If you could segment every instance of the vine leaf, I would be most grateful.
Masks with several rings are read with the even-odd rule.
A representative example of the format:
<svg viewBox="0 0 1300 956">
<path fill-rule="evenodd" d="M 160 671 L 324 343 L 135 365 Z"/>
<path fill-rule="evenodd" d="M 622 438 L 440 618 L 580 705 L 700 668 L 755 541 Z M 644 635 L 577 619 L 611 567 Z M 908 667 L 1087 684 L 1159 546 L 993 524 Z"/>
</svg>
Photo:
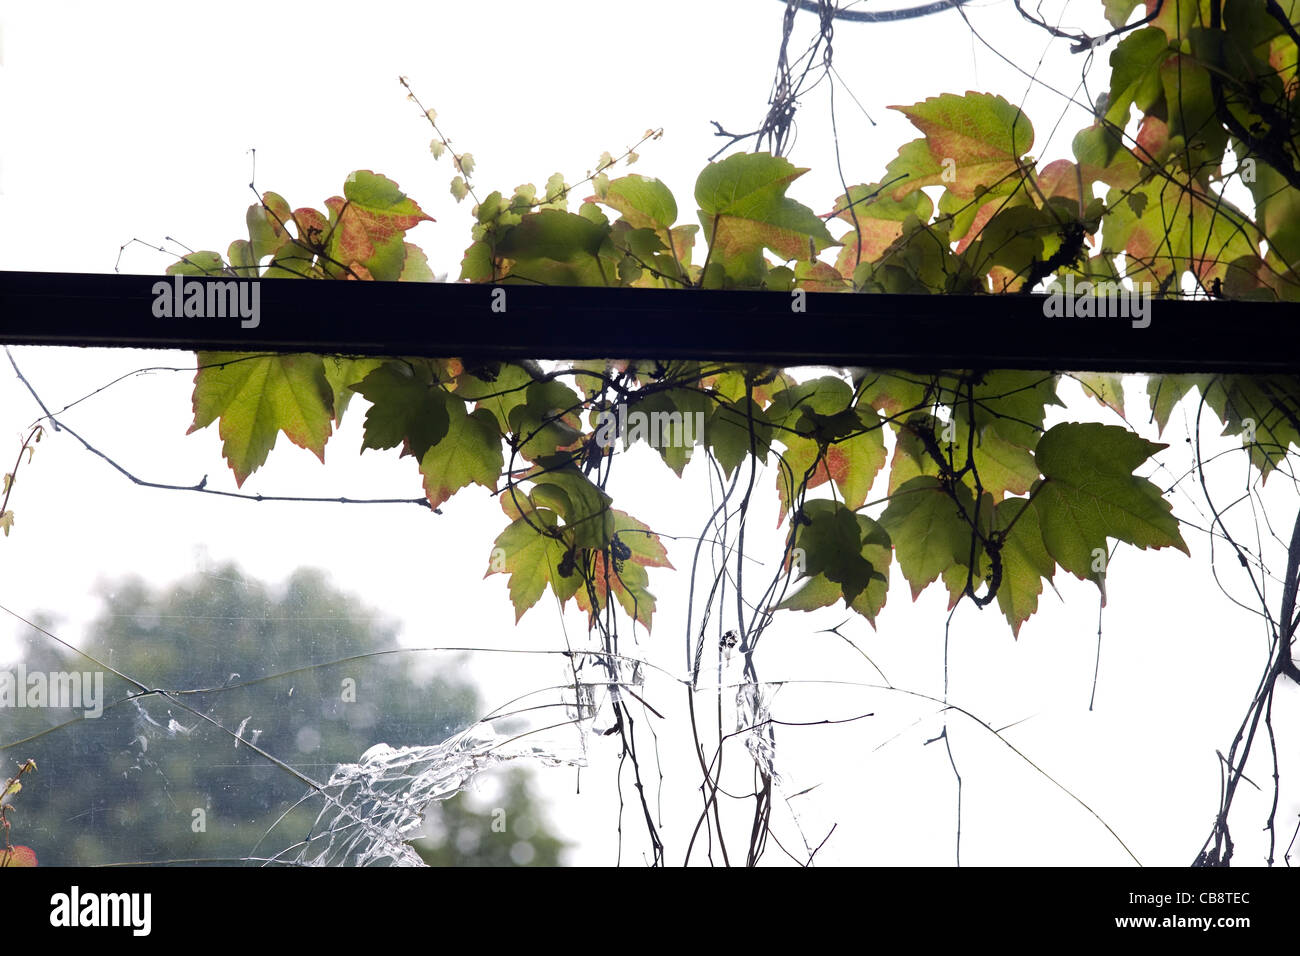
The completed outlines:
<svg viewBox="0 0 1300 956">
<path fill-rule="evenodd" d="M 950 496 L 938 478 L 921 475 L 904 483 L 892 496 L 879 521 L 894 544 L 900 568 L 911 586 L 914 601 L 932 581 L 959 567 L 964 587 L 965 569 L 969 556 L 972 528 L 962 515 L 973 516 L 974 498 L 964 484 L 957 483 L 952 491 L 957 500 Z"/>
<path fill-rule="evenodd" d="M 874 626 L 875 617 L 884 605 L 888 587 L 888 572 L 892 556 L 890 537 L 881 525 L 864 515 L 858 514 L 837 502 L 818 499 L 805 504 L 795 540 L 794 565 L 801 571 L 802 587 L 779 604 L 777 609 L 812 610 L 827 606 L 842 598 L 846 605 L 863 616 Z"/>
<path fill-rule="evenodd" d="M 449 427 L 448 399 L 439 384 L 435 365 L 431 361 L 417 359 L 409 361 L 392 361 L 383 363 L 352 388 L 372 403 L 365 416 L 365 431 L 361 449 L 384 449 L 402 445 L 402 456 L 411 455 L 421 462 L 426 453 L 446 435 Z"/>
<path fill-rule="evenodd" d="M 1113 126 L 1123 129 L 1128 126 L 1131 106 L 1136 105 L 1142 115 L 1150 113 L 1158 106 L 1163 106 L 1164 92 L 1161 81 L 1161 67 L 1169 55 L 1169 41 L 1163 30 L 1152 25 L 1123 37 L 1110 54 L 1111 76 L 1109 93 L 1107 98 L 1105 118 Z"/>
<path fill-rule="evenodd" d="M 808 171 L 767 153 L 737 154 L 707 166 L 698 177 L 695 192 L 704 236 L 710 241 L 710 263 L 720 265 L 727 278 L 737 285 L 758 285 L 764 271 L 763 249 L 768 248 L 784 260 L 815 258 L 819 251 L 838 244 L 813 210 L 784 195 L 791 182 Z"/>
<path fill-rule="evenodd" d="M 678 212 L 676 202 L 669 188 L 659 180 L 635 174 L 630 174 L 610 182 L 607 190 L 600 202 L 618 211 L 633 229 L 653 229 L 667 244 L 668 234 L 677 218 Z"/>
<path fill-rule="evenodd" d="M 1041 525 L 1042 541 L 1055 562 L 1082 579 L 1095 579 L 1094 563 L 1099 549 L 1106 554 L 1108 536 L 1144 549 L 1171 546 L 1189 554 L 1169 505 L 1156 485 L 1132 473 L 1134 469 L 1167 445 L 1149 442 L 1122 427 L 1089 423 L 1061 423 L 1049 430 L 1039 442 L 1035 457 L 1044 477 L 1037 485 L 1032 499 Z"/>
<path fill-rule="evenodd" d="M 537 468 L 524 477 L 534 481 L 534 488 L 529 496 L 535 505 L 548 507 L 557 512 L 564 520 L 563 530 L 572 547 L 601 550 L 610 543 L 614 529 L 610 505 L 612 499 L 576 467 L 568 456 L 560 454 L 539 458 Z"/>
<path fill-rule="evenodd" d="M 513 261 L 506 280 L 522 281 L 533 284 L 584 286 L 602 286 L 611 284 L 617 260 L 613 257 L 613 247 L 608 242 L 610 227 L 597 210 L 593 216 L 589 211 L 597 208 L 592 204 L 583 204 L 585 215 L 554 209 L 546 209 L 523 216 L 520 222 L 503 233 L 495 249 L 497 256 Z M 602 247 L 607 249 L 611 256 L 609 266 L 602 264 Z"/>
<path fill-rule="evenodd" d="M 255 277 L 262 258 L 278 255 L 283 248 L 293 242 L 293 238 L 288 232 L 286 226 L 292 219 L 291 209 L 287 201 L 278 194 L 269 191 L 262 194 L 262 203 L 250 205 L 245 216 L 249 238 L 241 248 L 245 250 L 245 265 L 251 267 L 240 274 Z M 235 264 L 235 254 L 230 254 L 230 260 Z M 237 247 L 232 243 L 231 252 Z"/>
<path fill-rule="evenodd" d="M 445 436 L 426 451 L 420 461 L 420 471 L 424 478 L 424 489 L 432 507 L 437 508 L 462 488 L 474 482 L 495 492 L 504 464 L 501 437 L 492 413 L 486 409 L 479 409 L 470 414 L 459 400 L 449 399 L 445 405 L 449 423 Z"/>
<path fill-rule="evenodd" d="M 495 573 L 508 574 L 508 592 L 515 611 L 515 622 L 519 621 L 525 612 L 535 605 L 549 583 L 562 605 L 577 592 L 581 578 L 576 572 L 562 577 L 558 571 L 568 550 L 558 535 L 558 516 L 548 509 L 534 507 L 526 518 L 513 507 L 509 495 L 502 497 L 502 508 L 516 519 L 496 538 L 485 578 Z M 534 525 L 555 532 L 556 536 L 541 533 Z"/>
<path fill-rule="evenodd" d="M 395 281 L 401 278 L 407 254 L 404 233 L 422 221 L 432 221 L 413 200 L 404 195 L 394 182 L 369 170 L 358 170 L 349 175 L 345 183 L 343 197 L 333 196 L 324 203 L 330 212 L 328 254 L 336 263 L 380 281 Z"/>
<path fill-rule="evenodd" d="M 1038 599 L 1042 592 L 1042 581 L 1053 577 L 1056 565 L 1043 542 L 1037 512 L 1025 498 L 1008 498 L 996 505 L 994 512 L 994 526 L 1001 533 L 1010 527 L 1001 547 L 1002 576 L 997 593 L 997 603 L 1011 626 L 1013 636 L 1018 636 L 1021 625 L 1038 610 Z"/>
<path fill-rule="evenodd" d="M 223 454 L 236 478 L 238 487 L 265 461 L 280 432 L 301 447 L 308 449 L 324 462 L 324 446 L 331 433 L 333 416 L 332 393 L 320 355 L 263 355 L 229 352 L 199 352 L 193 397 L 194 420 L 187 433 L 192 433 L 220 419 L 219 434 L 223 441 Z"/>
<path fill-rule="evenodd" d="M 754 401 L 750 400 L 746 411 L 746 400 L 743 396 L 735 402 L 724 402 L 715 406 L 705 424 L 705 438 L 728 479 L 737 466 L 748 457 L 751 447 L 751 427 L 754 453 L 759 463 L 765 463 L 773 436 L 773 428 L 768 416 Z"/>
<path fill-rule="evenodd" d="M 1174 408 L 1189 391 L 1199 387 L 1203 393 L 1213 378 L 1208 375 L 1153 374 L 1148 377 L 1147 388 L 1152 416 L 1158 427 L 1159 433 L 1163 433 Z"/>
<path fill-rule="evenodd" d="M 835 217 L 852 226 L 855 218 L 861 235 L 851 230 L 843 236 L 843 245 L 836 258 L 836 267 L 842 274 L 850 275 L 861 261 L 873 261 L 879 258 L 892 243 L 903 235 L 904 224 L 912 216 L 919 222 L 928 222 L 933 214 L 933 203 L 929 196 L 919 190 L 911 192 L 899 200 L 893 199 L 880 183 L 850 187 L 848 193 L 837 198 L 833 211 Z"/>
<path fill-rule="evenodd" d="M 165 271 L 167 275 L 194 276 L 206 276 L 221 275 L 225 273 L 226 267 L 223 257 L 217 252 L 205 250 L 196 252 L 187 253 L 181 260 L 168 266 Z"/>
<path fill-rule="evenodd" d="M 848 508 L 856 510 L 863 506 L 877 475 L 887 459 L 882 423 L 875 411 L 868 405 L 860 403 L 850 411 L 854 419 L 854 433 L 847 437 L 836 440 L 827 448 L 826 465 Z"/>
<path fill-rule="evenodd" d="M 1124 412 L 1124 395 L 1122 378 L 1119 374 L 1105 373 L 1074 373 L 1073 377 L 1082 385 L 1086 393 L 1092 396 L 1101 404 L 1110 408 L 1123 418 Z"/>
<path fill-rule="evenodd" d="M 541 382 L 532 382 L 521 392 L 525 400 L 508 408 L 507 424 L 519 445 L 520 454 L 528 460 L 537 461 L 560 450 L 573 447 L 581 437 L 581 421 L 576 412 L 582 405 L 582 400 L 567 385 L 555 380 Z M 510 397 L 508 402 L 517 401 L 517 397 Z"/>
<path fill-rule="evenodd" d="M 332 391 L 335 424 L 340 423 L 343 415 L 355 392 L 352 386 L 358 384 L 372 371 L 384 364 L 384 360 L 375 358 L 348 358 L 337 356 L 325 358 L 324 365 L 325 374 Z"/>
<path fill-rule="evenodd" d="M 1136 186 L 1129 190 L 1113 188 L 1108 192 L 1106 225 L 1103 234 L 1105 254 L 1113 255 L 1123 251 L 1133 264 L 1129 273 L 1136 281 L 1154 281 L 1158 283 L 1189 270 L 1207 287 L 1229 277 L 1229 265 L 1240 258 L 1257 255 L 1258 250 L 1238 225 L 1247 218 L 1230 203 L 1201 189 L 1171 189 L 1161 180 Z"/>
<path fill-rule="evenodd" d="M 595 614 L 604 609 L 611 593 L 628 616 L 650 630 L 656 605 L 655 597 L 648 589 L 647 567 L 672 568 L 660 539 L 645 525 L 618 509 L 610 509 L 612 567 L 606 564 L 606 552 L 602 550 L 593 552 L 592 582 L 596 600 Z M 593 611 L 590 593 L 584 588 L 579 588 L 576 594 L 577 605 L 590 615 Z M 620 546 L 625 549 L 626 559 L 618 556 Z"/>
<path fill-rule="evenodd" d="M 1225 425 L 1223 435 L 1242 435 L 1244 445 L 1249 449 L 1250 461 L 1259 469 L 1262 481 L 1281 465 L 1291 445 L 1300 446 L 1300 416 L 1297 412 L 1294 397 L 1300 387 L 1300 379 L 1280 376 L 1262 377 L 1231 375 L 1212 378 L 1201 386 L 1206 403 Z"/>
<path fill-rule="evenodd" d="M 896 201 L 925 186 L 942 185 L 956 196 L 968 200 L 975 197 L 978 189 L 985 193 L 1010 192 L 1018 183 L 1019 160 L 1034 144 L 1034 128 L 1021 111 L 1002 97 L 992 94 L 969 92 L 964 95 L 945 94 L 908 106 L 890 106 L 905 115 L 925 136 L 904 145 L 889 166 L 884 181 L 902 180 L 892 190 L 891 197 Z M 994 187 L 989 185 L 1004 180 L 1004 184 Z"/>
<path fill-rule="evenodd" d="M 786 447 L 781 456 L 783 463 L 775 478 L 781 504 L 778 525 L 792 506 L 794 491 L 806 480 L 806 487 L 811 489 L 833 479 L 846 504 L 854 510 L 862 506 L 876 475 L 887 458 L 879 415 L 866 403 L 851 407 L 854 391 L 842 380 L 829 375 L 800 384 L 781 384 L 767 410 L 767 415 L 778 429 L 776 437 Z"/>
<path fill-rule="evenodd" d="M 526 403 L 528 396 L 527 388 L 535 381 L 525 368 L 515 363 L 502 362 L 476 363 L 465 359 L 463 371 L 456 380 L 456 392 L 462 399 L 477 401 L 477 408 L 490 410 L 497 422 L 502 435 L 510 429 L 510 413 L 516 407 Z"/>
<path fill-rule="evenodd" d="M 943 422 L 931 415 L 917 415 L 908 420 L 911 427 L 898 428 L 894 456 L 889 477 L 889 494 L 893 494 L 907 481 L 920 475 L 938 476 L 939 468 L 914 429 L 936 434 L 940 452 L 947 462 L 948 455 L 957 469 L 964 467 L 968 457 L 967 440 L 968 430 L 951 426 L 946 430 Z M 998 432 L 998 422 L 993 422 L 977 437 L 972 457 L 984 491 L 998 501 L 1007 493 L 1026 494 L 1040 475 L 1031 450 L 1006 439 Z M 943 440 L 945 434 L 951 435 L 951 441 Z"/>
</svg>

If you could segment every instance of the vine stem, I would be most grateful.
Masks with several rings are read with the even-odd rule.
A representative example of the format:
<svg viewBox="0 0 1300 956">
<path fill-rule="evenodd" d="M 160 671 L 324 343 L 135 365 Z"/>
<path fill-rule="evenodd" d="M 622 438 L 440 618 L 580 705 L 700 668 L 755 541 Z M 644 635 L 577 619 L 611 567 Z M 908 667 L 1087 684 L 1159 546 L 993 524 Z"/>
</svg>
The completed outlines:
<svg viewBox="0 0 1300 956">
<path fill-rule="evenodd" d="M 0 503 L 0 518 L 7 514 L 10 496 L 23 460 L 23 454 L 34 450 L 33 445 L 39 442 L 43 433 L 43 426 L 37 424 L 32 427 L 20 448 L 12 471 L 5 476 L 4 491 L 3 499 Z M 8 532 L 8 525 L 5 525 L 6 535 Z"/>
</svg>

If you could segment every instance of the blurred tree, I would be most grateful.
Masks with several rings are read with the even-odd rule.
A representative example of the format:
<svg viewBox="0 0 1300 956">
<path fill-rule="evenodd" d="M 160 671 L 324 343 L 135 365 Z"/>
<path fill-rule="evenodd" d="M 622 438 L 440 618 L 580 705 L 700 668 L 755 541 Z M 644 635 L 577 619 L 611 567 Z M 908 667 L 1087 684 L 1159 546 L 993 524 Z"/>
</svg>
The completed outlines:
<svg viewBox="0 0 1300 956">
<path fill-rule="evenodd" d="M 278 590 L 246 577 L 229 564 L 158 590 L 133 577 L 102 586 L 105 605 L 81 645 L 87 653 L 151 688 L 166 689 L 210 719 L 199 718 L 158 694 L 140 695 L 138 688 L 112 674 L 104 674 L 102 716 L 50 707 L 8 710 L 0 730 L 0 758 L 11 764 L 33 757 L 41 768 L 40 786 L 28 787 L 14 829 L 46 865 L 85 865 L 115 862 L 184 860 L 226 862 L 275 857 L 306 836 L 321 806 L 302 779 L 224 733 L 221 726 L 322 784 L 339 763 L 352 762 L 376 742 L 400 746 L 437 743 L 470 724 L 482 710 L 474 687 L 448 674 L 462 661 L 399 649 L 395 624 L 334 588 L 322 572 L 301 568 Z M 433 865 L 558 865 L 565 843 L 545 828 L 524 772 L 511 769 L 505 776 L 498 806 L 483 809 L 461 794 L 431 806 L 428 837 L 417 844 L 422 856 Z M 98 667 L 33 630 L 24 636 L 26 672 L 97 672 Z"/>
</svg>

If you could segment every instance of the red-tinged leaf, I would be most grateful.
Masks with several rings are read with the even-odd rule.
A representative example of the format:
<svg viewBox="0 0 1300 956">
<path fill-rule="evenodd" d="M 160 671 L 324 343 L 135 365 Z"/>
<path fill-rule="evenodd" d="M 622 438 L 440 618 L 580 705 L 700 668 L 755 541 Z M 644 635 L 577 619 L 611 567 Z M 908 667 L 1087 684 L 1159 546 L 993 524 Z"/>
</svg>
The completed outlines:
<svg viewBox="0 0 1300 956">
<path fill-rule="evenodd" d="M 666 550 L 657 534 L 652 531 L 645 525 L 621 510 L 612 509 L 614 531 L 620 541 L 627 546 L 631 553 L 629 560 L 646 567 L 660 567 L 672 569 Z"/>
<path fill-rule="evenodd" d="M 795 270 L 798 287 L 807 291 L 820 292 L 842 292 L 849 288 L 851 284 L 836 268 L 824 262 L 818 260 L 811 263 L 799 262 Z"/>
<path fill-rule="evenodd" d="M 889 107 L 903 113 L 926 137 L 905 145 L 890 168 L 891 174 L 909 176 L 892 191 L 896 200 L 925 185 L 943 185 L 956 196 L 967 199 L 975 196 L 977 187 L 992 189 L 1017 178 L 1018 160 L 1032 148 L 1034 137 L 1032 125 L 1019 109 L 1000 96 L 971 91 L 963 95 L 945 94 L 908 106 Z"/>
<path fill-rule="evenodd" d="M 316 249 L 324 249 L 332 230 L 329 221 L 323 213 L 311 207 L 303 207 L 293 211 L 293 217 L 298 233 L 299 240 Z"/>
<path fill-rule="evenodd" d="M 648 576 L 643 566 L 630 560 L 615 565 L 607 574 L 604 552 L 593 552 L 593 587 L 596 597 L 596 612 L 604 611 L 611 592 L 626 614 L 650 631 L 656 604 L 653 594 L 647 590 Z M 594 617 L 590 596 L 585 587 L 579 587 L 575 593 L 576 601 L 581 609 Z"/>
<path fill-rule="evenodd" d="M 406 257 L 405 233 L 423 220 L 433 221 L 389 179 L 367 170 L 360 170 L 349 176 L 344 188 L 344 197 L 332 197 L 325 202 L 331 214 L 330 255 L 339 266 L 356 271 L 355 266 L 361 265 L 378 281 L 396 281 L 401 277 Z"/>
<path fill-rule="evenodd" d="M 825 465 L 841 493 L 848 508 L 855 510 L 863 506 L 877 474 L 886 462 L 887 454 L 879 419 L 870 407 L 859 405 L 856 410 L 863 422 L 863 433 L 828 446 Z"/>
<path fill-rule="evenodd" d="M 928 222 L 933 214 L 933 202 L 923 191 L 914 191 L 897 201 L 892 198 L 893 188 L 886 189 L 879 184 L 851 186 L 847 194 L 837 198 L 833 212 L 835 217 L 852 227 L 841 238 L 843 246 L 836 259 L 836 268 L 844 275 L 851 275 L 860 262 L 878 260 L 893 242 L 902 236 L 905 222 L 912 216 L 919 222 Z"/>
</svg>

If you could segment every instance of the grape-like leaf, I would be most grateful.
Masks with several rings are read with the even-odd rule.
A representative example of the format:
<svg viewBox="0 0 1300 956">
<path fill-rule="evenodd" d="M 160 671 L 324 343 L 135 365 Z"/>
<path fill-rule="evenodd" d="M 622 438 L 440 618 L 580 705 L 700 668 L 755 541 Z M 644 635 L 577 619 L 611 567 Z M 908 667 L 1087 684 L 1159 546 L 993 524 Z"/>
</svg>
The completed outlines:
<svg viewBox="0 0 1300 956">
<path fill-rule="evenodd" d="M 1037 445 L 1036 460 L 1044 477 L 1033 495 L 1044 544 L 1057 563 L 1080 578 L 1091 578 L 1096 549 L 1107 550 L 1107 538 L 1115 538 L 1144 549 L 1172 546 L 1189 554 L 1170 505 L 1162 496 L 1157 485 L 1132 473 L 1134 469 L 1166 445 L 1150 442 L 1122 427 L 1089 423 L 1060 423 L 1048 431 Z"/>
<path fill-rule="evenodd" d="M 521 515 L 496 538 L 485 578 L 494 573 L 509 574 L 508 590 L 516 621 L 541 598 L 546 587 L 549 583 L 562 604 L 577 592 L 581 579 L 575 572 L 566 577 L 558 573 L 568 548 L 560 538 L 542 532 L 557 530 L 558 519 L 554 512 L 544 509 L 533 509 L 526 517 Z M 503 506 L 508 506 L 508 500 L 503 498 Z"/>
<path fill-rule="evenodd" d="M 460 489 L 474 483 L 495 491 L 504 463 L 501 437 L 491 412 L 481 408 L 469 414 L 462 403 L 453 397 L 447 400 L 446 407 L 449 423 L 445 436 L 426 451 L 419 463 L 426 494 L 432 507 L 437 508 Z"/>
<path fill-rule="evenodd" d="M 939 480 L 929 476 L 920 476 L 905 483 L 893 494 L 880 520 L 894 545 L 900 568 L 911 587 L 913 598 L 917 598 L 922 590 L 942 574 L 959 565 L 963 586 L 973 532 L 968 519 L 974 518 L 973 497 L 965 486 L 959 483 L 954 488 L 957 502 L 947 493 Z"/>
<path fill-rule="evenodd" d="M 436 365 L 428 360 L 415 359 L 408 361 L 389 361 L 368 373 L 362 381 L 353 388 L 373 404 L 365 415 L 365 432 L 362 448 L 386 449 L 402 444 L 402 455 L 411 455 L 421 462 L 430 448 L 439 443 L 447 433 L 449 425 L 448 398 L 438 382 Z"/>
<path fill-rule="evenodd" d="M 333 196 L 325 202 L 330 214 L 328 251 L 336 266 L 357 272 L 358 265 L 377 281 L 396 281 L 401 277 L 406 257 L 405 233 L 422 221 L 432 221 L 413 200 L 404 195 L 393 181 L 367 170 L 359 170 L 349 175 L 344 187 L 344 197 Z"/>
<path fill-rule="evenodd" d="M 1019 158 L 1031 149 L 1034 141 L 1033 127 L 1021 111 L 1002 97 L 991 94 L 969 92 L 965 95 L 945 94 L 908 106 L 891 106 L 902 113 L 926 136 L 904 145 L 888 169 L 885 182 L 901 179 L 892 189 L 891 198 L 897 201 L 923 186 L 943 185 L 956 196 L 971 199 L 980 190 L 1009 193 L 1019 181 Z"/>
<path fill-rule="evenodd" d="M 867 516 L 856 513 L 837 502 L 817 500 L 805 503 L 796 536 L 792 563 L 806 583 L 779 604 L 778 609 L 811 610 L 829 605 L 840 599 L 874 625 L 875 617 L 885 603 L 888 587 L 888 571 L 892 556 L 890 537 L 883 527 Z"/>
<path fill-rule="evenodd" d="M 1043 544 L 1037 511 L 1025 498 L 1007 498 L 997 505 L 994 514 L 994 525 L 999 532 L 1011 527 L 1001 546 L 1002 574 L 996 601 L 1011 625 L 1013 634 L 1017 636 L 1022 623 L 1036 612 L 1043 579 L 1052 579 L 1055 563 Z"/>
<path fill-rule="evenodd" d="M 268 355 L 225 352 L 198 352 L 199 365 L 193 395 L 194 421 L 187 433 L 193 433 L 220 418 L 219 433 L 223 441 L 223 454 L 240 486 L 265 460 L 281 431 L 295 444 L 313 451 L 323 462 L 325 444 L 332 432 L 332 392 L 320 355 Z"/>
<path fill-rule="evenodd" d="M 698 177 L 695 192 L 703 233 L 709 243 L 711 262 L 720 264 L 728 279 L 739 285 L 756 285 L 763 275 L 763 248 L 770 249 L 782 259 L 810 259 L 823 249 L 838 244 L 812 210 L 785 195 L 790 183 L 808 170 L 796 167 L 785 159 L 764 153 L 736 154 L 706 167 Z"/>
</svg>

